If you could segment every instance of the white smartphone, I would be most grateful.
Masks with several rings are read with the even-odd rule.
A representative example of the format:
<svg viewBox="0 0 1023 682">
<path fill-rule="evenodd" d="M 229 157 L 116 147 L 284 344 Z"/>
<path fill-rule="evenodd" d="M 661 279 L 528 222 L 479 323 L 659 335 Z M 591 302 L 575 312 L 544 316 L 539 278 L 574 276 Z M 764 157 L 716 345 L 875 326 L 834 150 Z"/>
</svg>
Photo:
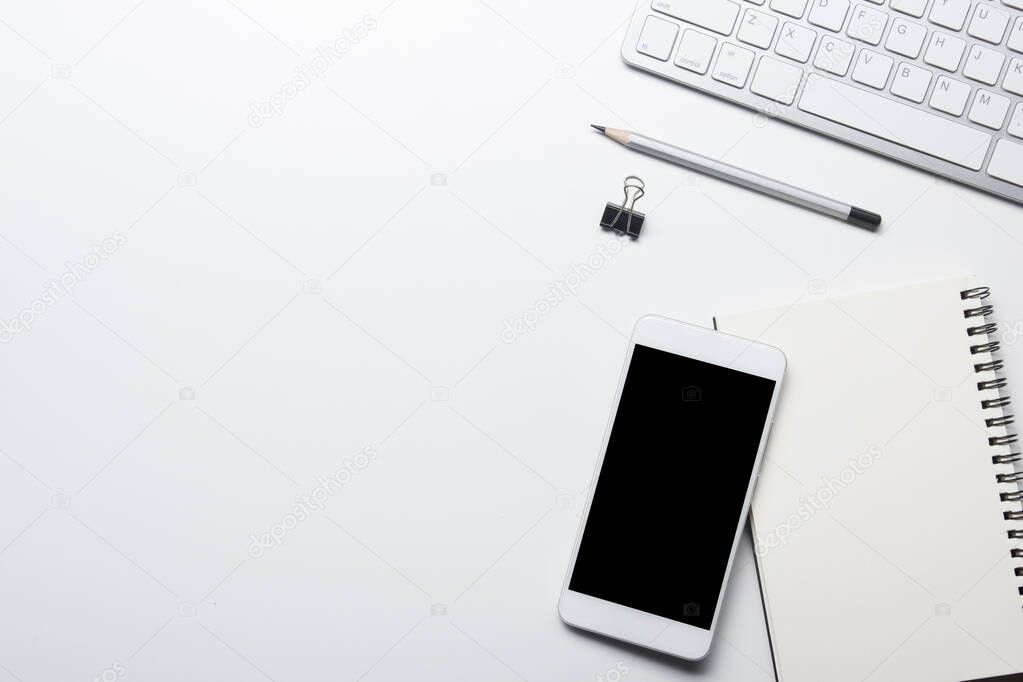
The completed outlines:
<svg viewBox="0 0 1023 682">
<path fill-rule="evenodd" d="M 560 616 L 567 624 L 689 660 L 700 660 L 708 653 L 765 448 L 786 364 L 784 353 L 773 347 L 661 317 L 645 316 L 636 323 L 558 606 Z"/>
</svg>

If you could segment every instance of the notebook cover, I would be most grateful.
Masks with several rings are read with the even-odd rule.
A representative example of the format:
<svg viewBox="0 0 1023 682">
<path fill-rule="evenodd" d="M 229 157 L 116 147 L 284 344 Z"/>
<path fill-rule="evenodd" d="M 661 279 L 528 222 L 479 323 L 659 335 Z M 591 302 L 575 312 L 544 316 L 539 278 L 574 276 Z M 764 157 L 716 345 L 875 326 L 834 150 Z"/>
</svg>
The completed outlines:
<svg viewBox="0 0 1023 682">
<path fill-rule="evenodd" d="M 987 438 L 1006 432 L 1004 427 L 986 427 L 985 419 L 1002 414 L 1000 410 L 982 410 L 980 400 L 998 395 L 993 391 L 978 392 L 977 382 L 995 377 L 992 372 L 977 373 L 974 365 L 991 359 L 987 353 L 971 354 L 970 346 L 988 341 L 983 335 L 968 337 L 966 329 L 979 321 L 965 319 L 963 311 L 979 303 L 962 299 L 959 292 L 977 286 L 971 277 L 840 298 L 808 294 L 795 304 L 770 310 L 716 317 L 718 329 L 780 347 L 788 356 L 788 371 L 751 514 L 757 562 L 777 672 L 780 682 L 921 680 L 954 682 L 990 678 L 1023 672 L 1023 605 L 1009 552 L 1012 546 L 1002 511 L 1020 507 L 1000 501 L 996 474 L 1011 471 L 1011 465 L 993 465 L 991 456 L 1008 450 L 1008 446 L 991 447 Z"/>
</svg>

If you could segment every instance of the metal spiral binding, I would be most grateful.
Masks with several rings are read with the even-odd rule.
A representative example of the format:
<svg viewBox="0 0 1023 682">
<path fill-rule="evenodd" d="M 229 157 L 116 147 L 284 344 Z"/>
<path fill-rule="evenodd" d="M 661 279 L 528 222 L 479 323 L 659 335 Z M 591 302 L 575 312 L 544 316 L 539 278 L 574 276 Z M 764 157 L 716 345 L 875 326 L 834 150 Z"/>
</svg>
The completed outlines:
<svg viewBox="0 0 1023 682">
<path fill-rule="evenodd" d="M 986 381 L 978 382 L 977 386 L 979 390 L 986 390 L 998 388 L 999 389 L 1007 386 L 1007 380 L 1003 378 L 995 378 L 997 379 Z"/>
<path fill-rule="evenodd" d="M 991 361 L 991 362 L 975 364 L 974 368 L 976 372 L 991 371 L 999 371 L 1005 366 L 1001 360 Z"/>
<path fill-rule="evenodd" d="M 998 397 L 1000 398 L 984 400 L 981 402 L 983 409 L 1008 406 L 1011 402 L 1011 399 L 1007 397 Z"/>
<path fill-rule="evenodd" d="M 1015 444 L 1020 440 L 1017 434 L 1008 432 L 1004 435 L 988 436 L 988 444 L 995 447 L 1009 446 L 1013 451 L 992 456 L 992 463 L 998 465 L 1010 465 L 1023 461 L 1023 453 L 1017 451 Z M 998 494 L 1002 503 L 1023 503 L 1023 473 L 1015 471 L 1011 473 L 998 473 L 995 478 L 998 484 L 1009 487 Z M 985 418 L 986 427 L 1007 427 L 1015 423 L 1015 416 L 1000 410 L 1011 405 L 1010 396 L 981 399 L 981 409 L 1001 411 L 1001 415 Z M 989 336 L 997 332 L 997 323 L 983 322 L 966 328 L 967 336 Z M 994 307 L 988 303 L 966 309 L 963 314 L 965 319 L 985 318 L 993 313 Z M 989 287 L 978 287 L 959 292 L 962 300 L 982 301 L 990 295 Z M 1001 344 L 996 340 L 969 346 L 971 354 L 992 354 L 999 351 Z M 981 391 L 1005 389 L 1008 382 L 1003 376 L 977 382 L 977 388 Z M 993 358 L 989 361 L 974 364 L 974 372 L 999 372 L 1005 367 L 1001 360 Z M 1023 521 L 1023 508 L 1014 510 L 1003 511 L 1003 518 L 1007 521 Z M 1007 535 L 1010 540 L 1023 540 L 1023 528 L 1009 528 Z M 1009 555 L 1015 559 L 1023 559 L 1023 548 L 1012 547 Z M 1023 577 L 1023 566 L 1014 568 L 1015 577 Z M 1023 596 L 1023 585 L 1017 589 Z"/>
<path fill-rule="evenodd" d="M 964 318 L 980 317 L 984 317 L 991 314 L 995 308 L 991 305 L 983 305 L 976 308 L 968 309 L 964 311 Z"/>
<path fill-rule="evenodd" d="M 997 329 L 997 323 L 985 323 L 985 324 L 966 328 L 969 336 L 982 335 L 980 334 L 988 335 L 993 334 Z"/>
</svg>

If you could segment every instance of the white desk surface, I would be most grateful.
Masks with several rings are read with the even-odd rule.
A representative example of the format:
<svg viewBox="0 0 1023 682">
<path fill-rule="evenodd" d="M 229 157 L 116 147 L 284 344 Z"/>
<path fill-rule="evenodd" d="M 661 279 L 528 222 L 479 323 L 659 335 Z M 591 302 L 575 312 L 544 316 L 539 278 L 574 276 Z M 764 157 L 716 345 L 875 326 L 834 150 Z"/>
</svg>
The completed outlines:
<svg viewBox="0 0 1023 682">
<path fill-rule="evenodd" d="M 317 2 L 114 0 L 101 3 L 1 3 L 0 8 L 0 318 L 31 317 L 31 329 L 9 334 L 0 349 L 0 605 L 0 680 L 396 680 L 615 680 L 619 664 L 636 680 L 765 680 L 774 678 L 748 541 L 738 558 L 715 649 L 702 665 L 690 665 L 569 630 L 554 608 L 629 333 L 639 315 L 653 312 L 709 326 L 714 313 L 775 305 L 820 291 L 854 291 L 971 272 L 996 289 L 999 318 L 1010 327 L 1023 318 L 1023 208 L 776 122 L 625 67 L 618 56 L 630 2 L 480 0 Z M 629 152 L 589 130 L 590 122 L 630 127 L 883 213 L 887 225 L 876 235 Z M 620 199 L 623 175 L 635 173 L 647 182 L 643 238 L 606 258 L 597 249 L 611 239 L 596 226 L 605 201 Z M 365 36 L 265 121 L 250 118 L 250 104 L 266 101 L 348 27 Z M 306 519 L 287 521 L 295 501 L 367 446 L 379 454 Z M 536 308 L 549 289 L 596 253 L 596 267 L 556 306 Z M 250 554 L 250 539 L 288 522 L 281 546 Z M 534 329 L 505 343 L 503 322 L 538 312 Z M 44 284 L 68 272 L 75 290 L 42 300 Z M 1023 348 L 1006 350 L 1017 384 L 1023 376 Z M 105 258 L 86 257 L 108 236 Z"/>
</svg>

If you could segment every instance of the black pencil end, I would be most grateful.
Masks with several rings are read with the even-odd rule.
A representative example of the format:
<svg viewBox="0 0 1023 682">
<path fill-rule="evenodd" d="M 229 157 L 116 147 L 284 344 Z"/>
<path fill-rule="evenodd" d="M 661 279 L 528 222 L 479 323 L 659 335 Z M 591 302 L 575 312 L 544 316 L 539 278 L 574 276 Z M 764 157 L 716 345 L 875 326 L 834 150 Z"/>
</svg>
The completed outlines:
<svg viewBox="0 0 1023 682">
<path fill-rule="evenodd" d="M 592 128 L 593 128 L 602 133 L 606 133 L 606 128 L 605 126 L 601 126 L 594 124 L 590 124 Z"/>
<path fill-rule="evenodd" d="M 851 207 L 847 222 L 872 232 L 878 231 L 882 222 L 882 218 L 879 214 L 856 207 Z"/>
</svg>

